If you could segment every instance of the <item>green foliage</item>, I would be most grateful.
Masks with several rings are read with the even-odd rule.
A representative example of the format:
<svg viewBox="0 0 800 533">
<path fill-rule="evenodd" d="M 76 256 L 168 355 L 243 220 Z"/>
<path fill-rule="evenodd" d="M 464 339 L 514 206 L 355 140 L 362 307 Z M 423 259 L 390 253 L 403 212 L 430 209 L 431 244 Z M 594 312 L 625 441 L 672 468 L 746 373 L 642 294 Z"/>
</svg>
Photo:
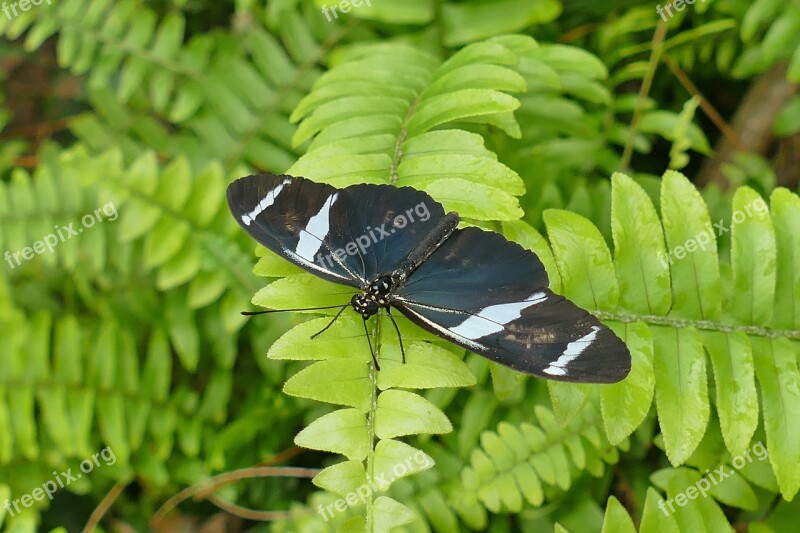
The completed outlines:
<svg viewBox="0 0 800 533">
<path fill-rule="evenodd" d="M 525 90 L 524 82 L 508 65 L 515 66 L 520 59 L 513 49 L 536 46 L 531 39 L 507 38 L 468 46 L 444 63 L 411 47 L 400 45 L 352 48 L 337 58 L 337 66 L 320 77 L 292 116 L 302 120 L 294 137 L 297 145 L 316 135 L 308 150 L 288 172 L 343 186 L 364 181 L 415 186 L 441 200 L 447 209 L 458 209 L 464 216 L 479 220 L 513 219 L 522 215 L 512 194 L 523 192 L 521 179 L 483 146 L 481 136 L 448 126 L 453 122 L 491 124 L 511 135 L 520 135 L 512 113 L 520 103 L 501 90 Z M 453 426 L 441 410 L 421 395 L 401 390 L 473 385 L 475 379 L 450 346 L 420 342 L 430 337 L 398 318 L 406 345 L 406 364 L 402 364 L 395 332 L 376 319 L 372 342 L 382 367 L 377 373 L 364 346 L 359 320 L 342 318 L 328 331 L 323 345 L 309 339 L 310 333 L 323 327 L 326 319 L 300 324 L 273 345 L 269 357 L 279 359 L 319 360 L 292 377 L 283 388 L 287 394 L 353 408 L 335 411 L 318 419 L 296 437 L 296 444 L 344 454 L 350 461 L 328 467 L 315 478 L 315 484 L 344 497 L 362 486 L 378 483 L 379 474 L 394 466 L 379 453 L 388 445 L 397 446 L 396 437 L 450 432 Z M 253 303 L 276 309 L 291 301 L 294 306 L 343 303 L 342 289 L 301 272 L 272 283 L 256 295 Z M 415 516 L 396 500 L 373 493 L 366 499 L 364 513 L 347 524 L 364 523 L 369 530 L 401 525 Z M 261 275 L 280 275 L 269 267 L 275 260 L 267 254 L 256 268 Z M 406 457 L 416 450 L 408 448 Z"/>
<path fill-rule="evenodd" d="M 688 463 L 710 469 L 713 463 L 695 464 L 699 444 L 715 426 L 708 426 L 710 409 L 709 380 L 717 394 L 711 398 L 720 423 L 716 446 L 704 445 L 707 454 L 722 459 L 727 447 L 727 464 L 761 442 L 757 436 L 760 390 L 763 428 L 772 472 L 755 466 L 733 474 L 743 488 L 739 491 L 725 485 L 734 496 L 750 491 L 748 482 L 782 493 L 790 501 L 798 491 L 798 432 L 787 417 L 787 407 L 797 402 L 797 355 L 800 349 L 795 307 L 798 297 L 797 272 L 792 273 L 798 242 L 786 239 L 787 224 L 794 226 L 800 213 L 800 198 L 782 188 L 774 191 L 769 214 L 756 212 L 753 202 L 763 201 L 747 188 L 740 189 L 734 197 L 734 212 L 751 215 L 732 224 L 733 242 L 732 268 L 721 283 L 735 289 L 724 299 L 720 290 L 720 270 L 714 243 L 668 265 L 660 260 L 666 243 L 672 249 L 705 232 L 711 223 L 701 198 L 684 177 L 676 173 L 666 173 L 661 189 L 661 223 L 644 191 L 622 174 L 612 178 L 612 222 L 615 249 L 614 260 L 598 232 L 586 221 L 568 212 L 551 211 L 544 214 L 565 294 L 608 319 L 608 323 L 624 337 L 635 357 L 631 374 L 624 382 L 599 390 L 605 430 L 611 444 L 623 442 L 648 414 L 654 391 L 665 451 L 673 465 Z M 538 453 L 550 452 L 540 437 L 531 437 L 530 427 L 522 440 L 518 429 L 500 425 L 497 433 L 482 436 L 483 450 L 474 452 L 463 479 L 474 495 L 461 507 L 471 513 L 473 527 L 482 528 L 486 520 L 474 509 L 478 501 L 495 513 L 502 507 L 518 513 L 521 493 L 535 506 L 543 504 L 541 489 L 532 491 L 528 484 L 538 476 L 522 475 L 515 469 L 533 467 L 541 479 L 544 475 L 525 446 Z M 717 506 L 704 498 L 676 514 L 683 532 L 690 512 L 704 512 L 707 530 L 717 531 L 726 520 Z M 574 466 L 584 470 L 564 433 L 581 435 L 575 419 L 560 426 L 549 423 L 548 438 L 569 448 Z M 672 484 L 672 468 L 656 483 L 672 497 L 698 481 L 700 475 L 694 473 Z M 713 490 L 711 495 L 728 505 L 750 510 L 755 499 L 735 501 Z M 786 284 L 759 284 L 759 280 L 772 279 L 780 271 Z M 560 482 L 552 478 L 546 482 L 566 490 L 570 479 Z M 565 463 L 552 469 L 566 476 L 571 469 Z M 707 370 L 703 348 L 709 353 L 713 374 Z M 783 238 L 764 241 L 773 230 Z M 536 413 L 543 426 L 542 414 L 551 419 L 550 412 Z M 560 400 L 551 387 L 553 405 Z M 592 277 L 585 275 L 590 264 Z"/>
<path fill-rule="evenodd" d="M 138 155 L 142 148 L 152 148 L 167 156 L 183 156 L 200 165 L 211 160 L 221 162 L 228 171 L 236 165 L 247 164 L 279 171 L 293 162 L 296 156 L 290 145 L 293 129 L 286 121 L 289 113 L 319 73 L 316 63 L 347 32 L 318 23 L 312 30 L 295 11 L 279 14 L 280 31 L 275 35 L 255 24 L 247 24 L 235 36 L 220 32 L 193 35 L 184 45 L 186 21 L 183 13 L 173 11 L 161 17 L 139 0 L 112 3 L 83 0 L 64 0 L 47 9 L 32 10 L 11 21 L 0 19 L 0 30 L 13 38 L 25 32 L 25 47 L 33 51 L 58 30 L 58 60 L 61 67 L 87 78 L 87 91 L 94 109 L 70 124 L 75 134 L 95 150 L 121 145 L 128 155 Z M 119 79 L 113 92 L 106 84 L 112 76 Z M 175 134 L 166 124 L 178 129 Z"/>
<path fill-rule="evenodd" d="M 604 3 L 504 0 L 367 2 L 327 18 L 322 0 L 174 2 L 60 0 L 0 19 L 0 251 L 18 252 L 99 210 L 102 220 L 44 253 L 3 269 L 0 278 L 0 503 L 22 495 L 109 445 L 117 460 L 13 517 L 0 506 L 0 527 L 17 532 L 77 529 L 114 484 L 127 487 L 105 517 L 144 531 L 154 510 L 182 489 L 218 473 L 270 461 L 293 443 L 307 451 L 298 461 L 322 468 L 312 482 L 263 480 L 226 486 L 214 497 L 252 509 L 290 509 L 289 517 L 271 524 L 274 531 L 506 531 L 792 531 L 796 526 L 800 480 L 800 371 L 800 198 L 780 186 L 766 154 L 738 153 L 722 166 L 731 189 L 697 188 L 679 170 L 692 177 L 717 136 L 672 70 L 697 80 L 713 104 L 715 83 L 739 98 L 747 80 L 786 62 L 788 81 L 798 81 L 798 3 L 770 0 L 697 2 L 665 21 L 664 42 L 652 41 L 660 22 L 653 5 L 619 0 Z M 411 186 L 427 192 L 470 224 L 501 232 L 539 255 L 554 288 L 599 317 L 627 342 L 634 360 L 629 378 L 609 387 L 532 380 L 462 350 L 397 317 L 407 354 L 403 365 L 395 331 L 384 318 L 373 319 L 367 332 L 382 367 L 373 366 L 361 320 L 348 312 L 314 341 L 333 315 L 248 320 L 239 313 L 251 304 L 275 309 L 343 304 L 351 292 L 312 276 L 259 247 L 253 269 L 252 244 L 227 213 L 223 190 L 233 178 L 260 171 L 301 175 L 340 187 L 362 182 Z M 19 65 L 50 68 L 52 89 L 31 84 L 41 124 L 29 131 L 15 76 Z M 800 131 L 800 100 L 795 96 L 771 124 L 777 136 L 788 138 Z M 731 474 L 701 496 L 674 503 L 722 467 Z M 210 516 L 211 505 L 196 504 L 174 512 Z M 759 446 L 769 453 L 740 465 Z"/>
<path fill-rule="evenodd" d="M 11 278 L 0 283 L 3 314 L 0 320 L 5 360 L 0 376 L 0 472 L 16 498 L 51 478 L 55 467 L 64 472 L 107 445 L 113 449 L 118 461 L 70 488 L 83 494 L 106 482 L 138 479 L 162 493 L 170 493 L 175 479 L 196 480 L 229 463 L 224 453 L 232 448 L 224 428 L 235 377 L 232 370 L 237 354 L 236 340 L 244 322 L 239 312 L 257 285 L 246 254 L 229 237 L 236 231 L 224 204 L 224 176 L 217 164 L 193 173 L 183 158 L 161 166 L 152 152 L 145 153 L 127 168 L 117 148 L 91 158 L 80 145 L 39 166 L 33 176 L 17 168 L 10 183 L 0 185 L 0 245 L 13 253 L 71 224 L 82 233 L 57 244 L 52 254 L 45 253 L 10 270 Z M 193 373 L 208 366 L 214 369 L 199 395 L 191 378 L 173 368 L 176 364 Z M 82 229 L 82 219 L 98 210 L 103 220 Z M 65 310 L 56 298 L 61 290 L 69 305 Z M 10 523 L 29 520 L 30 512 L 16 516 Z M 263 346 L 265 331 L 252 339 Z M 188 461 L 174 463 L 176 454 Z M 9 280 L 16 289 L 9 293 Z"/>
<path fill-rule="evenodd" d="M 706 434 L 711 410 L 709 379 L 714 371 L 715 404 L 726 445 L 733 456 L 745 452 L 759 423 L 758 393 L 761 389 L 764 427 L 772 465 L 781 491 L 788 500 L 800 489 L 796 466 L 800 432 L 773 422 L 795 399 L 792 382 L 799 377 L 795 359 L 800 337 L 790 302 L 798 300 L 798 277 L 792 253 L 799 248 L 787 235 L 800 213 L 797 196 L 779 188 L 773 193 L 770 216 L 765 202 L 750 189 L 742 187 L 733 197 L 731 270 L 721 274 L 711 218 L 700 195 L 682 175 L 668 172 L 662 181 L 659 216 L 646 191 L 621 173 L 612 178 L 611 221 L 614 258 L 600 233 L 588 220 L 567 211 L 547 211 L 543 216 L 554 254 L 544 264 L 556 265 L 564 294 L 604 318 L 631 345 L 634 358 L 632 373 L 624 382 L 600 389 L 604 428 L 612 444 L 621 443 L 647 418 L 654 396 L 666 454 L 673 465 L 685 464 Z M 319 79 L 309 98 L 317 106 L 311 114 L 301 102 L 297 116 L 310 115 L 298 130 L 298 143 L 307 140 L 307 132 L 320 132 L 307 152 L 290 171 L 342 185 L 363 181 L 405 183 L 404 158 L 416 154 L 405 147 L 414 142 L 418 113 L 428 111 L 425 89 L 418 84 L 393 105 L 383 96 L 336 94 L 332 86 L 348 87 L 359 71 L 380 79 L 367 51 L 360 50 Z M 351 366 L 314 364 L 287 382 L 285 392 L 365 410 L 376 404 L 363 355 Z M 520 492 L 535 506 L 543 499 L 510 472 L 487 484 L 495 472 L 505 472 L 508 465 L 493 464 L 509 454 L 492 449 L 472 457 L 472 469 L 465 470 L 469 489 L 479 494 L 456 508 L 472 512 L 466 523 L 479 528 L 486 524 L 474 507 L 479 498 L 491 511 L 521 509 Z M 267 286 L 253 302 L 270 307 L 317 302 L 317 306 L 336 302 L 339 290 L 304 273 Z M 551 386 L 552 403 L 565 421 L 573 419 L 591 395 L 591 387 Z M 324 319 L 277 346 L 285 358 L 290 346 L 305 355 L 314 348 L 302 339 L 324 324 Z M 370 443 L 375 437 L 367 431 L 371 412 L 352 441 L 323 449 L 341 453 L 343 448 L 363 451 L 364 433 Z M 421 79 L 404 73 L 402 59 L 413 52 L 402 48 L 388 52 L 401 79 Z M 425 418 L 414 432 L 439 433 L 444 427 Z M 423 181 L 414 184 L 453 207 L 438 188 Z M 357 337 L 359 326 L 355 321 L 343 322 L 341 338 Z M 336 343 L 330 353 L 354 353 L 358 347 Z M 402 416 L 392 421 L 401 429 L 390 436 L 407 434 Z M 388 94 L 389 88 L 373 82 L 372 94 Z M 426 176 L 442 176 L 442 170 L 434 166 L 423 171 Z M 342 132 L 342 141 L 329 140 L 329 131 Z M 326 352 L 314 349 L 314 356 L 300 355 L 299 359 L 318 358 Z M 375 131 L 389 129 L 385 139 L 375 139 Z M 352 118 L 356 110 L 368 110 L 365 117 Z M 371 113 L 369 103 L 374 98 L 382 99 Z M 565 476 L 569 471 L 565 463 L 555 470 Z M 417 418 L 420 412 L 412 408 L 403 414 Z M 780 241 L 763 237 L 781 231 Z M 711 369 L 707 369 L 704 346 L 711 358 Z M 352 420 L 334 418 L 350 429 Z M 463 120 L 467 110 L 450 114 Z M 443 151 L 441 142 L 427 150 Z M 569 488 L 569 481 L 561 479 L 561 489 Z M 482 218 L 481 213 L 467 212 L 474 218 Z M 733 286 L 728 295 L 720 287 Z M 303 444 L 314 440 L 303 434 Z M 540 257 L 551 252 L 538 249 Z M 326 418 L 325 432 L 332 431 Z"/>
<path fill-rule="evenodd" d="M 777 0 L 758 0 L 749 7 L 743 17 L 741 27 L 741 39 L 749 46 L 738 60 L 734 72 L 741 77 L 764 71 L 770 66 L 781 61 L 789 61 L 787 79 L 795 83 L 800 81 L 800 38 L 797 33 L 800 28 L 800 7 L 796 3 Z"/>
<path fill-rule="evenodd" d="M 585 472 L 597 478 L 602 475 L 606 464 L 616 464 L 619 459 L 617 448 L 610 444 L 602 430 L 599 411 L 596 407 L 583 409 L 580 416 L 565 426 L 561 426 L 552 412 L 539 405 L 535 408 L 536 420 L 516 426 L 501 421 L 496 430 L 481 433 L 481 447 L 471 453 L 469 466 L 462 471 L 463 487 L 453 493 L 453 505 L 467 524 L 473 529 L 484 529 L 487 524 L 486 509 L 495 514 L 502 511 L 518 513 L 522 510 L 524 502 L 537 507 L 561 492 L 569 490 L 575 477 Z"/>
</svg>

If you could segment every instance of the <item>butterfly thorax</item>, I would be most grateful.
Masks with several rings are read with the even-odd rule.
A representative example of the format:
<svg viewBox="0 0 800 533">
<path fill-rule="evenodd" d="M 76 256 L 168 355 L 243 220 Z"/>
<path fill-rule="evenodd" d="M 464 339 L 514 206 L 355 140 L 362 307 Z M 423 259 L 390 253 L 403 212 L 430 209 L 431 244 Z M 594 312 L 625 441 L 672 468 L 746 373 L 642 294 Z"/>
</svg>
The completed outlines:
<svg viewBox="0 0 800 533">
<path fill-rule="evenodd" d="M 367 286 L 361 293 L 354 295 L 350 302 L 352 306 L 365 320 L 377 313 L 380 308 L 388 308 L 391 303 L 391 293 L 395 286 L 395 283 L 390 275 L 383 275 L 372 281 Z"/>
</svg>

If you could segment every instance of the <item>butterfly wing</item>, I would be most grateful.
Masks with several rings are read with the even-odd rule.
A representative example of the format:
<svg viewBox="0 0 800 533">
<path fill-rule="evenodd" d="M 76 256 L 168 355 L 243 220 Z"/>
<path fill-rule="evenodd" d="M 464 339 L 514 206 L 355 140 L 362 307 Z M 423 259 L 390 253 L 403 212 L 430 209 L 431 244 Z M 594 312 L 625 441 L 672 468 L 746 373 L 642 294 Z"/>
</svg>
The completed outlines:
<svg viewBox="0 0 800 533">
<path fill-rule="evenodd" d="M 626 346 L 614 333 L 586 311 L 549 290 L 546 272 L 536 255 L 496 233 L 473 228 L 456 230 L 409 278 L 405 285 L 396 291 L 393 305 L 413 322 L 470 350 L 519 371 L 561 381 L 611 383 L 624 379 L 630 368 L 630 354 Z"/>
<path fill-rule="evenodd" d="M 361 271 L 367 280 L 372 280 L 381 275 L 390 273 L 401 264 L 425 237 L 435 229 L 437 224 L 444 216 L 444 209 L 442 205 L 431 198 L 428 194 L 410 187 L 396 187 L 388 185 L 360 184 L 345 188 L 354 208 L 343 215 L 349 228 L 352 241 L 356 243 L 363 258 L 364 263 Z"/>
<path fill-rule="evenodd" d="M 328 280 L 357 287 L 361 285 L 362 281 L 353 266 L 344 261 L 324 262 L 324 256 L 334 243 L 346 239 L 346 231 L 331 215 L 332 209 L 346 200 L 339 190 L 329 185 L 316 183 L 306 179 L 283 175 L 261 174 L 241 178 L 230 184 L 227 190 L 228 204 L 235 219 L 256 241 L 308 271 Z"/>
<path fill-rule="evenodd" d="M 238 223 L 258 242 L 308 271 L 328 280 L 360 288 L 381 274 L 390 273 L 445 214 L 442 206 L 425 193 L 408 187 L 399 188 L 387 185 L 362 184 L 340 189 L 298 177 L 261 174 L 238 179 L 228 187 L 227 195 L 230 209 Z"/>
</svg>

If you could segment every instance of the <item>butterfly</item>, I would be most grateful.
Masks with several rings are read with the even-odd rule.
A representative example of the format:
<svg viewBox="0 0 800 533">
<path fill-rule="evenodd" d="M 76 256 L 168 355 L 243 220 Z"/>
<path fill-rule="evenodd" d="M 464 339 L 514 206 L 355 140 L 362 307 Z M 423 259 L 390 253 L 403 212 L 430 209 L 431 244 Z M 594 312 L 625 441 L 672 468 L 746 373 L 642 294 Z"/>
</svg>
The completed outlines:
<svg viewBox="0 0 800 533">
<path fill-rule="evenodd" d="M 229 185 L 226 195 L 231 212 L 243 229 L 259 243 L 315 276 L 356 289 L 350 301 L 344 304 L 324 331 L 350 306 L 363 318 L 365 330 L 368 319 L 384 309 L 400 336 L 391 309 L 395 309 L 415 324 L 462 347 L 521 372 L 559 381 L 595 383 L 620 382 L 630 371 L 631 355 L 623 341 L 591 314 L 549 289 L 549 279 L 538 256 L 495 232 L 473 227 L 458 228 L 460 219 L 456 212 L 445 213 L 444 207 L 426 193 L 413 188 L 374 184 L 357 184 L 342 188 L 287 175 L 257 174 L 238 179 Z"/>
</svg>

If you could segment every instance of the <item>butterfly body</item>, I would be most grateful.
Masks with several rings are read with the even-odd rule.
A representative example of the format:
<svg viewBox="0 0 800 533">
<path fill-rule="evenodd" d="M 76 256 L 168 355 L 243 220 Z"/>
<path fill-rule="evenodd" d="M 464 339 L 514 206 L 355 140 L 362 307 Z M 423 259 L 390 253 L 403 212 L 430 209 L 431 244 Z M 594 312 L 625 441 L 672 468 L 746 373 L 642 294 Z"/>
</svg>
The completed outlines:
<svg viewBox="0 0 800 533">
<path fill-rule="evenodd" d="M 390 273 L 380 275 L 362 288 L 362 292 L 353 296 L 350 304 L 365 320 L 375 315 L 380 308 L 389 309 L 393 302 L 393 292 L 403 286 L 409 275 L 433 253 L 456 229 L 460 219 L 457 213 L 451 212 L 442 218 L 436 227 L 410 252 L 408 257 L 401 262 L 400 266 Z"/>
<path fill-rule="evenodd" d="M 473 227 L 458 229 L 459 217 L 455 212 L 445 213 L 443 207 L 424 192 L 407 187 L 361 184 L 340 189 L 297 177 L 264 174 L 239 179 L 228 187 L 228 203 L 237 222 L 260 243 L 314 275 L 357 289 L 348 304 L 366 321 L 384 308 L 390 317 L 393 308 L 424 329 L 497 362 L 526 373 L 563 381 L 608 383 L 622 380 L 630 369 L 630 353 L 622 341 L 592 315 L 550 290 L 548 277 L 538 256 L 498 234 Z"/>
</svg>

